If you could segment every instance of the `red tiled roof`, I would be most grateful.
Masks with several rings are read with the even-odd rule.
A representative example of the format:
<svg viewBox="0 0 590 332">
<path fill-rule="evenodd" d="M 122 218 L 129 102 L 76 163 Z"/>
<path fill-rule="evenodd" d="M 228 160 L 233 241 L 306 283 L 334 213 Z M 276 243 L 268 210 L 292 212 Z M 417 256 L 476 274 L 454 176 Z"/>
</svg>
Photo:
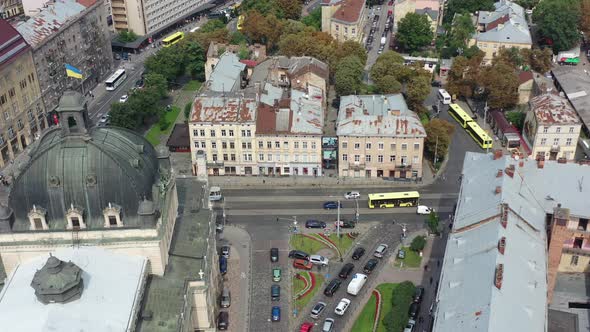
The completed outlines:
<svg viewBox="0 0 590 332">
<path fill-rule="evenodd" d="M 240 60 L 240 62 L 244 64 L 248 67 L 249 67 L 253 68 L 254 67 L 259 63 L 255 60 L 250 60 L 244 59 L 246 60 Z"/>
<path fill-rule="evenodd" d="M 88 8 L 95 4 L 97 0 L 77 0 L 78 3 Z"/>
<path fill-rule="evenodd" d="M 358 21 L 365 2 L 362 0 L 344 0 L 341 5 L 341 7 L 337 10 L 333 16 L 333 19 L 335 19 L 346 22 L 353 23 Z"/>
<path fill-rule="evenodd" d="M 256 134 L 275 134 L 279 133 L 276 123 L 277 121 L 277 112 L 278 108 L 288 108 L 288 99 L 286 103 L 284 99 L 275 103 L 276 106 L 272 106 L 262 103 L 259 104 L 258 109 L 256 123 Z M 292 126 L 293 118 L 293 114 L 291 111 L 289 114 L 289 122 L 287 131 L 280 131 L 283 133 L 290 132 Z"/>
<path fill-rule="evenodd" d="M 533 80 L 533 73 L 530 71 L 521 71 L 518 76 L 519 76 L 519 83 L 522 84 L 527 82 L 531 80 Z"/>
<path fill-rule="evenodd" d="M 15 59 L 20 55 L 30 49 L 30 47 L 16 29 L 9 24 L 6 20 L 0 18 L 0 67 L 6 65 L 11 62 Z"/>
<path fill-rule="evenodd" d="M 485 28 L 487 32 L 497 27 L 498 25 L 506 23 L 510 19 L 509 15 L 504 15 L 496 20 L 489 23 L 488 23 Z"/>
</svg>

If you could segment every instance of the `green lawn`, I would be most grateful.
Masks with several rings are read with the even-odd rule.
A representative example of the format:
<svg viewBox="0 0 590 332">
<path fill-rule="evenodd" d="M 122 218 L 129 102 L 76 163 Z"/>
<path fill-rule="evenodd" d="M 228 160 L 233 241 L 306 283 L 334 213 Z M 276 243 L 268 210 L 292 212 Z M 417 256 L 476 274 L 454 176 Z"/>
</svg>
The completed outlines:
<svg viewBox="0 0 590 332">
<path fill-rule="evenodd" d="M 414 291 L 415 287 L 411 282 L 407 281 L 403 283 L 387 283 L 378 285 L 376 289 L 380 291 L 382 298 L 382 305 L 378 324 L 377 328 L 377 332 L 385 332 L 388 330 L 385 325 L 384 321 L 388 320 L 393 327 L 393 331 L 402 332 L 408 320 L 408 312 Z M 398 305 L 393 309 L 392 296 L 396 296 L 396 302 Z"/>
<path fill-rule="evenodd" d="M 362 311 L 355 322 L 353 326 L 352 331 L 372 331 L 373 325 L 373 321 L 375 313 L 376 307 L 375 308 L 376 302 L 376 296 L 372 295 L 367 304 L 364 306 Z"/>
<path fill-rule="evenodd" d="M 293 296 L 298 293 L 303 289 L 305 285 L 304 281 L 294 277 L 292 279 L 293 285 L 292 289 L 294 290 L 292 292 Z"/>
<path fill-rule="evenodd" d="M 320 250 L 326 248 L 326 246 L 320 242 L 299 234 L 296 234 L 291 236 L 290 242 L 290 246 L 292 249 L 299 250 L 303 251 L 309 254 L 316 254 Z"/>
<path fill-rule="evenodd" d="M 383 319 L 386 313 L 390 313 L 392 306 L 392 293 L 399 284 L 391 283 L 384 283 L 386 284 L 381 284 L 377 286 L 377 290 L 381 293 L 382 299 L 382 304 L 381 311 L 379 319 L 379 323 L 377 327 L 377 332 L 386 331 L 386 329 L 383 323 Z"/>
<path fill-rule="evenodd" d="M 174 126 L 177 117 L 179 116 L 180 108 L 176 106 L 172 106 L 171 111 L 167 112 L 163 115 L 168 123 L 167 129 L 161 130 L 159 123 L 155 123 L 150 130 L 146 133 L 146 138 L 153 146 L 157 146 L 160 142 L 161 135 L 168 135 L 172 130 Z"/>
<path fill-rule="evenodd" d="M 305 296 L 295 301 L 295 305 L 298 310 L 303 310 L 308 303 L 312 300 L 319 289 L 323 287 L 324 277 L 318 273 L 314 273 L 315 279 L 316 280 L 315 287 L 311 289 L 309 293 Z M 295 295 L 299 291 L 303 289 L 304 285 L 303 281 L 293 277 L 293 290 L 292 294 Z"/>
<path fill-rule="evenodd" d="M 202 83 L 200 81 L 194 80 L 192 80 L 183 86 L 182 90 L 187 91 L 197 91 L 200 87 Z"/>
<path fill-rule="evenodd" d="M 337 246 L 342 254 L 344 255 L 350 247 L 351 247 L 355 240 L 347 236 L 346 233 L 341 233 L 342 235 L 341 239 L 339 241 L 336 233 L 332 233 L 329 237 Z"/>
<path fill-rule="evenodd" d="M 416 268 L 420 267 L 422 257 L 420 257 L 419 253 L 411 250 L 410 249 L 409 247 L 402 247 L 402 248 L 405 252 L 405 258 L 402 260 L 398 258 L 397 257 L 397 252 L 395 253 L 396 257 L 394 264 L 394 266 L 399 267 L 401 267 L 401 263 L 403 260 L 403 267 L 406 268 Z"/>
</svg>

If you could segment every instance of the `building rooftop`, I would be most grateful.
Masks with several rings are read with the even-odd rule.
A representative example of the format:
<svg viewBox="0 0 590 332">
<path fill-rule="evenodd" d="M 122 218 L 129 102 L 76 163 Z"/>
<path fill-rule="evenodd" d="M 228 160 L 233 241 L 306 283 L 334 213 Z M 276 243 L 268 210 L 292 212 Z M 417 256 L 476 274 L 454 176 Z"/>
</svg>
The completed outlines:
<svg viewBox="0 0 590 332">
<path fill-rule="evenodd" d="M 565 98 L 553 93 L 545 93 L 547 94 L 540 95 L 530 99 L 530 103 L 531 109 L 534 113 L 539 125 L 550 125 L 573 124 L 579 124 L 580 121 L 574 109 Z"/>
<path fill-rule="evenodd" d="M 438 15 L 438 10 L 433 9 L 429 7 L 425 7 L 427 8 L 417 9 L 416 8 L 415 13 L 421 15 L 428 15 L 432 21 L 437 21 Z"/>
<path fill-rule="evenodd" d="M 84 11 L 87 7 L 79 2 L 72 0 L 55 0 L 47 3 L 47 7 L 41 9 L 38 14 L 23 22 L 17 22 L 15 27 L 33 48 L 37 48 L 49 37 L 57 32 L 60 28 L 76 18 L 78 14 Z"/>
<path fill-rule="evenodd" d="M 556 81 L 555 83 L 559 90 L 563 91 L 568 99 L 587 128 L 590 128 L 590 75 L 579 68 L 575 66 L 556 66 L 552 68 L 551 72 Z"/>
<path fill-rule="evenodd" d="M 80 298 L 67 303 L 53 303 L 45 304 L 39 301 L 31 284 L 34 274 L 43 267 L 47 261 L 48 256 L 43 255 L 17 266 L 7 279 L 5 286 L 0 294 L 0 326 L 10 327 L 10 331 L 84 331 L 93 332 L 133 330 L 140 304 L 143 285 L 147 274 L 148 258 L 114 253 L 95 247 L 82 247 L 80 248 L 66 248 L 55 251 L 53 255 L 65 262 L 71 262 L 81 268 L 84 289 Z"/>
<path fill-rule="evenodd" d="M 190 147 L 190 138 L 188 125 L 185 123 L 176 123 L 173 129 L 171 134 L 166 143 L 166 146 L 171 147 Z"/>
<path fill-rule="evenodd" d="M 475 38 L 479 41 L 483 41 L 504 43 L 527 44 L 531 44 L 532 40 L 530 32 L 523 8 L 514 2 L 502 0 L 494 4 L 496 10 L 492 11 L 480 11 L 478 15 L 478 24 L 485 26 L 485 32 L 476 32 Z"/>
<path fill-rule="evenodd" d="M 256 100 L 252 98 L 244 98 L 239 96 L 231 97 L 218 97 L 198 96 L 193 103 L 193 107 L 190 119 L 194 122 L 224 123 L 229 122 L 254 122 L 256 119 Z"/>
<path fill-rule="evenodd" d="M 240 62 L 239 58 L 236 54 L 226 51 L 220 58 L 218 63 L 215 66 L 206 85 L 208 91 L 219 92 L 224 93 L 238 90 L 240 86 L 241 77 L 246 65 Z"/>
<path fill-rule="evenodd" d="M 323 78 L 326 82 L 328 81 L 329 69 L 327 64 L 312 57 L 304 56 L 300 57 L 273 56 L 275 57 L 270 57 L 258 64 L 253 70 L 250 80 L 250 84 L 251 86 L 257 83 L 263 84 L 267 82 L 277 86 L 281 78 L 278 75 L 277 69 L 280 69 L 286 71 L 290 79 L 309 73 L 313 73 Z M 291 81 L 291 86 L 297 87 L 297 81 Z M 323 89 L 326 87 L 319 87 Z"/>
<path fill-rule="evenodd" d="M 15 28 L 13 28 L 5 19 L 0 19 L 0 68 L 7 65 L 19 56 L 31 48 L 29 46 L 27 43 Z"/>
<path fill-rule="evenodd" d="M 581 303 L 586 303 L 590 302 L 590 285 L 587 273 L 561 273 L 557 272 L 556 281 L 553 293 L 552 301 L 549 305 L 549 332 L 560 332 L 565 331 L 570 332 L 590 331 L 590 319 L 587 308 L 569 307 L 570 302 Z"/>
<path fill-rule="evenodd" d="M 354 95 L 341 97 L 340 106 L 337 123 L 337 136 L 382 136 L 405 137 L 426 137 L 425 130 L 416 113 L 408 109 L 406 102 L 401 94 L 396 94 L 392 95 Z"/>
<path fill-rule="evenodd" d="M 365 0 L 342 0 L 341 3 L 340 8 L 333 14 L 332 19 L 338 21 L 346 23 L 355 23 L 359 21 L 362 12 L 365 6 Z"/>
<path fill-rule="evenodd" d="M 519 83 L 522 84 L 534 79 L 534 76 L 532 72 L 530 71 L 520 71 L 518 75 L 519 77 Z"/>
</svg>

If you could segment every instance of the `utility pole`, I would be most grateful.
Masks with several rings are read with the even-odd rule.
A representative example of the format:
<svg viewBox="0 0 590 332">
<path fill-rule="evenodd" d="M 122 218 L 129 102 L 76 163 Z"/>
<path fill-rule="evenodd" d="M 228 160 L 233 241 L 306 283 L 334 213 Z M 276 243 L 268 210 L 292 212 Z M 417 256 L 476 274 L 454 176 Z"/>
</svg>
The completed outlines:
<svg viewBox="0 0 590 332">
<path fill-rule="evenodd" d="M 484 109 L 483 130 L 486 131 L 486 124 L 487 114 L 489 107 L 488 109 L 487 100 L 484 107 Z M 486 153 L 490 152 L 489 151 L 489 147 L 486 147 Z"/>
</svg>

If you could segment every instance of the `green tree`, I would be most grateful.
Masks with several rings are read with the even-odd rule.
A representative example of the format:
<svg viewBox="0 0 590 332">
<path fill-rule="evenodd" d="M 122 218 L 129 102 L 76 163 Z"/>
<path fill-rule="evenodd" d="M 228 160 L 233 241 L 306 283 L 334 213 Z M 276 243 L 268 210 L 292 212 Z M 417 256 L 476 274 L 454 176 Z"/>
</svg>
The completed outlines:
<svg viewBox="0 0 590 332">
<path fill-rule="evenodd" d="M 391 296 L 391 311 L 382 313 L 383 317 L 382 321 L 386 331 L 389 332 L 397 332 L 403 330 L 409 317 L 408 316 L 409 309 L 415 291 L 415 287 L 410 281 L 404 281 L 393 288 Z"/>
<path fill-rule="evenodd" d="M 204 75 L 205 57 L 206 57 L 204 48 L 200 44 L 196 42 L 188 42 L 183 44 L 182 52 L 185 54 L 184 58 L 186 62 L 186 69 L 190 74 L 192 78 L 203 81 L 204 79 Z"/>
<path fill-rule="evenodd" d="M 192 102 L 189 102 L 185 105 L 184 110 L 185 122 L 188 122 L 190 119 L 191 112 L 192 108 Z"/>
<path fill-rule="evenodd" d="M 433 39 L 433 32 L 431 29 L 431 25 L 426 15 L 422 15 L 414 13 L 409 13 L 399 21 L 396 37 L 397 42 L 406 50 L 410 52 L 418 50 L 425 46 L 429 45 Z"/>
<path fill-rule="evenodd" d="M 520 131 L 522 131 L 526 114 L 524 112 L 516 111 L 505 112 L 506 119 L 512 124 Z"/>
<path fill-rule="evenodd" d="M 250 41 L 257 42 L 264 44 L 269 48 L 273 48 L 279 40 L 282 32 L 282 26 L 284 21 L 279 20 L 273 13 L 265 16 L 261 13 L 257 11 L 251 10 L 246 13 L 245 19 L 242 28 L 242 32 L 248 37 Z"/>
<path fill-rule="evenodd" d="M 481 73 L 480 83 L 485 89 L 485 93 L 487 96 L 488 106 L 492 108 L 499 108 L 504 109 L 516 104 L 518 100 L 518 86 L 519 84 L 518 75 L 514 67 L 509 64 L 502 62 L 497 62 L 489 66 L 484 68 Z"/>
<path fill-rule="evenodd" d="M 303 23 L 299 21 L 293 20 L 287 20 L 283 22 L 282 31 L 283 34 L 296 34 L 306 30 L 307 29 L 311 29 Z"/>
<path fill-rule="evenodd" d="M 279 6 L 277 5 L 276 0 L 243 0 L 241 6 L 240 5 L 242 12 L 246 12 L 251 10 L 255 10 L 263 15 L 273 14 L 279 17 L 283 17 L 283 13 L 281 11 Z"/>
<path fill-rule="evenodd" d="M 419 76 L 415 76 L 411 78 L 407 85 L 406 92 L 408 103 L 413 104 L 422 104 L 429 94 L 431 90 L 430 77 L 421 75 Z"/>
<path fill-rule="evenodd" d="M 473 13 L 477 11 L 486 10 L 490 11 L 494 9 L 494 0 L 448 0 L 447 5 L 445 12 L 444 21 L 448 23 L 451 23 L 456 13 Z"/>
<path fill-rule="evenodd" d="M 302 1 L 296 0 L 276 0 L 278 6 L 280 10 L 283 14 L 282 18 L 296 20 L 300 18 L 302 10 Z"/>
<path fill-rule="evenodd" d="M 147 73 L 145 76 L 145 89 L 149 89 L 150 93 L 154 93 L 159 99 L 166 97 L 167 93 L 167 82 L 165 77 L 160 74 L 156 73 Z"/>
<path fill-rule="evenodd" d="M 134 109 L 127 103 L 114 103 L 111 107 L 111 111 L 109 112 L 111 125 L 114 126 L 121 127 L 133 130 L 139 127 L 141 118 L 137 116 Z"/>
<path fill-rule="evenodd" d="M 543 49 L 535 48 L 531 50 L 525 49 L 525 54 L 528 54 L 528 61 L 531 69 L 539 73 L 543 74 L 547 72 L 551 69 L 552 63 L 552 53 L 551 49 L 547 48 Z"/>
<path fill-rule="evenodd" d="M 436 234 L 440 233 L 439 232 L 439 217 L 437 213 L 433 211 L 429 214 L 429 215 L 427 223 L 429 229 L 431 233 Z"/>
<path fill-rule="evenodd" d="M 423 236 L 416 236 L 412 241 L 410 245 L 410 248 L 412 251 L 419 252 L 423 250 L 426 244 L 426 238 Z"/>
<path fill-rule="evenodd" d="M 395 76 L 391 75 L 386 75 L 382 77 L 377 81 L 376 82 L 376 86 L 379 92 L 383 94 L 393 94 L 400 93 L 402 89 L 402 84 L 397 80 Z"/>
<path fill-rule="evenodd" d="M 222 20 L 218 19 L 214 19 L 206 22 L 198 31 L 200 33 L 207 33 L 226 28 L 226 25 Z"/>
<path fill-rule="evenodd" d="M 357 57 L 361 62 L 363 66 L 366 64 L 367 54 L 366 50 L 363 45 L 355 41 L 346 41 L 342 43 L 337 44 L 336 57 L 341 59 L 352 55 Z"/>
<path fill-rule="evenodd" d="M 239 31 L 236 31 L 232 33 L 230 37 L 230 44 L 237 45 L 244 44 L 242 43 L 247 43 L 247 40 L 245 36 Z"/>
<path fill-rule="evenodd" d="M 336 93 L 340 96 L 355 94 L 361 90 L 363 70 L 363 65 L 357 56 L 352 55 L 342 59 L 339 63 L 335 73 L 335 87 Z"/>
<path fill-rule="evenodd" d="M 533 15 L 533 21 L 537 24 L 538 32 L 541 36 L 547 38 L 553 42 L 553 51 L 557 52 L 571 49 L 579 43 L 580 37 L 578 30 L 581 16 L 579 0 L 554 0 L 550 1 L 541 1 L 534 10 Z"/>
<path fill-rule="evenodd" d="M 305 25 L 315 28 L 315 30 L 320 31 L 321 29 L 321 6 L 319 6 L 310 12 L 308 16 L 303 17 L 301 20 Z"/>
<path fill-rule="evenodd" d="M 584 32 L 586 35 L 590 35 L 590 0 L 580 0 L 580 9 L 581 13 L 580 24 L 580 30 Z"/>
<path fill-rule="evenodd" d="M 436 152 L 437 161 L 442 161 L 445 157 L 448 151 L 451 142 L 451 138 L 455 128 L 452 124 L 445 120 L 439 119 L 432 119 L 429 123 L 424 126 L 427 136 L 425 140 L 425 148 L 433 157 Z"/>
<path fill-rule="evenodd" d="M 123 43 L 129 43 L 134 41 L 137 39 L 137 35 L 131 30 L 129 31 L 120 31 L 118 35 L 118 40 Z"/>
<path fill-rule="evenodd" d="M 532 9 L 541 1 L 539 0 L 516 0 L 515 2 L 522 7 L 526 9 Z"/>
<path fill-rule="evenodd" d="M 182 52 L 178 44 L 162 49 L 153 55 L 148 57 L 145 62 L 146 71 L 160 74 L 166 78 L 169 82 L 174 80 L 185 72 L 185 65 L 184 52 Z"/>
</svg>

